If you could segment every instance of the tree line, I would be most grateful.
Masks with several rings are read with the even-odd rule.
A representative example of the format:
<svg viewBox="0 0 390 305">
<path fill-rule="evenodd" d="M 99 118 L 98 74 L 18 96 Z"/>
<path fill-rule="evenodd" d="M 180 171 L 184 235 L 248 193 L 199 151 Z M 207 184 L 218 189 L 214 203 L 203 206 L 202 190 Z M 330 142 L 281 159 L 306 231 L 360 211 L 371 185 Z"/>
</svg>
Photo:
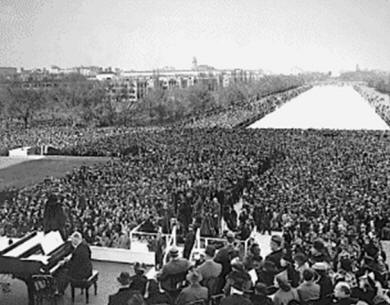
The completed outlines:
<svg viewBox="0 0 390 305">
<path fill-rule="evenodd" d="M 231 107 L 236 107 L 257 98 L 267 95 L 296 87 L 325 76 L 320 74 L 308 74 L 296 76 L 277 75 L 265 76 L 257 81 L 233 83 L 226 87 L 211 91 L 207 85 L 198 84 L 185 89 L 177 88 L 166 90 L 159 88 L 148 91 L 144 98 L 132 103 L 119 103 L 109 99 L 107 93 L 108 83 L 88 80 L 78 76 L 57 82 L 52 86 L 43 86 L 29 82 L 21 82 L 16 80 L 0 85 L 0 120 L 6 125 L 12 122 L 18 122 L 26 128 L 38 124 L 48 123 L 58 125 L 83 126 L 102 126 L 125 125 L 129 126 L 160 125 L 179 121 L 192 115 L 210 111 L 219 111 Z"/>
</svg>

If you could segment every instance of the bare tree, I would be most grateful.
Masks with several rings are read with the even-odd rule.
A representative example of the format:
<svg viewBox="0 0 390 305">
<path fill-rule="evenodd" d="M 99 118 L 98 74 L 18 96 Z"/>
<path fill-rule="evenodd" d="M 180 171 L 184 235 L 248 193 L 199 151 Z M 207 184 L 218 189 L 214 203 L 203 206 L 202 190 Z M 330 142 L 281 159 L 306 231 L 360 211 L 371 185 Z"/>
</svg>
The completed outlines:
<svg viewBox="0 0 390 305">
<path fill-rule="evenodd" d="M 42 91 L 38 89 L 24 88 L 20 86 L 14 84 L 7 87 L 7 97 L 8 98 L 4 99 L 3 109 L 7 116 L 17 119 L 22 120 L 25 128 L 27 128 L 35 114 L 43 107 L 44 101 Z"/>
</svg>

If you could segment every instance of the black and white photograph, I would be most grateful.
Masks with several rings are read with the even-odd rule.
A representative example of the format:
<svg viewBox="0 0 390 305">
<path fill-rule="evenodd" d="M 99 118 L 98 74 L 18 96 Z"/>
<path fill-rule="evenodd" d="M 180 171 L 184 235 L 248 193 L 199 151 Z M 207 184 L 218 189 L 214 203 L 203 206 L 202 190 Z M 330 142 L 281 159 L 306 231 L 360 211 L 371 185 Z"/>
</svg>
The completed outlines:
<svg viewBox="0 0 390 305">
<path fill-rule="evenodd" d="M 0 305 L 390 305 L 390 0 L 0 0 Z"/>
</svg>

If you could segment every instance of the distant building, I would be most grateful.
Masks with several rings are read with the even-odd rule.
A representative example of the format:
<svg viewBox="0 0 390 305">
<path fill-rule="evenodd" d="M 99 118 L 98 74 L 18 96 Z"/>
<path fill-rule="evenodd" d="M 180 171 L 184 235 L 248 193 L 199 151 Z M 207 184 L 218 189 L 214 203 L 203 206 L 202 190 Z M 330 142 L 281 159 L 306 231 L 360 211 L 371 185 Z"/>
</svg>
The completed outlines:
<svg viewBox="0 0 390 305">
<path fill-rule="evenodd" d="M 262 70 L 245 70 L 241 69 L 225 70 L 220 70 L 208 65 L 199 65 L 195 56 L 192 62 L 192 69 L 176 69 L 173 67 L 164 67 L 164 69 L 136 71 L 124 71 L 116 70 L 114 74 L 111 69 L 105 71 L 96 75 L 95 79 L 108 82 L 107 92 L 110 101 L 134 102 L 144 98 L 150 89 L 160 88 L 164 90 L 170 90 L 176 88 L 187 88 L 199 84 L 205 86 L 211 91 L 216 90 L 220 87 L 226 87 L 233 83 L 242 82 L 248 82 L 260 79 L 264 74 Z"/>
<path fill-rule="evenodd" d="M 0 80 L 9 80 L 13 78 L 17 75 L 17 68 L 11 67 L 0 67 Z"/>
</svg>

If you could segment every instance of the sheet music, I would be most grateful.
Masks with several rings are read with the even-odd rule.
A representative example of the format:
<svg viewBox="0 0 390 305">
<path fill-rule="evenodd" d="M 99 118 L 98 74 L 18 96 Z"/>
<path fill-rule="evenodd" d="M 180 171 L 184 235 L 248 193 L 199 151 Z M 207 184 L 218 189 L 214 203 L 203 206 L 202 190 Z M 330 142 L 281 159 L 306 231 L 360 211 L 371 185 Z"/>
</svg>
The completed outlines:
<svg viewBox="0 0 390 305">
<path fill-rule="evenodd" d="M 251 278 L 251 280 L 253 284 L 254 285 L 255 285 L 258 279 L 258 277 L 255 269 L 252 269 L 248 272 Z"/>
<path fill-rule="evenodd" d="M 52 231 L 43 236 L 41 243 L 41 244 L 44 254 L 48 254 L 63 244 L 64 242 L 59 232 L 60 231 Z"/>
</svg>

